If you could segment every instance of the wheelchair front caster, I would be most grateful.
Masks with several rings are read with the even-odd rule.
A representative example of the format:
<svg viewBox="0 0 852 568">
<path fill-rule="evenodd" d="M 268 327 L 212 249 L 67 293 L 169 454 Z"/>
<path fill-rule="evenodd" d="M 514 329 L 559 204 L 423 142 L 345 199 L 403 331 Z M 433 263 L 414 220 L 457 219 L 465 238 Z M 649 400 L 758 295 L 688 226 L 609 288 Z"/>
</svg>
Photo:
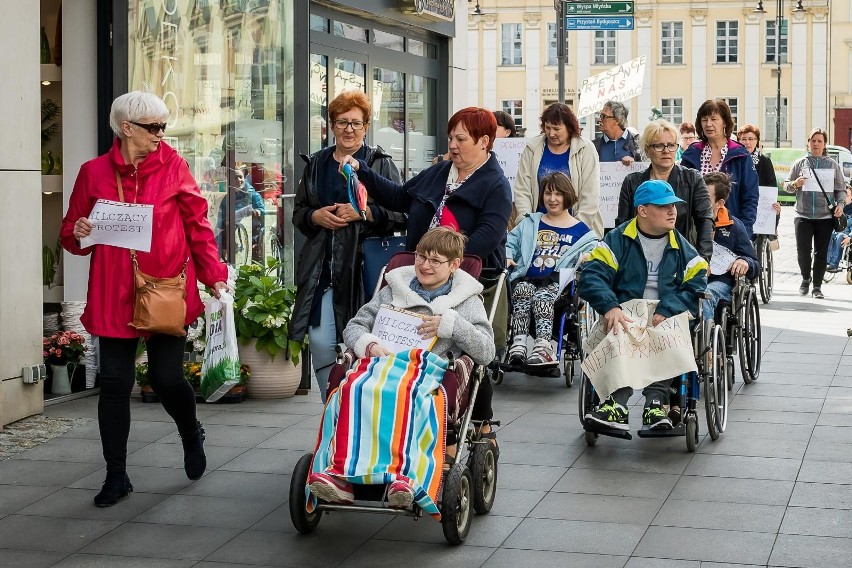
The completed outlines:
<svg viewBox="0 0 852 568">
<path fill-rule="evenodd" d="M 687 450 L 690 452 L 695 452 L 698 445 L 698 421 L 696 413 L 691 413 L 687 416 L 686 423 L 686 440 Z"/>
<path fill-rule="evenodd" d="M 596 443 L 599 436 L 598 434 L 593 432 L 585 431 L 584 436 L 587 446 L 591 447 L 595 446 Z"/>
</svg>

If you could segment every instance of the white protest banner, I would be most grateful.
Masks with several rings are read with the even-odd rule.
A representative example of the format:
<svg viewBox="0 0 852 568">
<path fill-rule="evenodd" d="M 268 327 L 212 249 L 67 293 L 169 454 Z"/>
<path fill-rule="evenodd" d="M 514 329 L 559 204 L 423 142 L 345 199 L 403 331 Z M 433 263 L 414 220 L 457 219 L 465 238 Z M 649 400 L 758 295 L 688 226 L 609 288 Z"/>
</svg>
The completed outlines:
<svg viewBox="0 0 852 568">
<path fill-rule="evenodd" d="M 810 170 L 813 172 L 819 177 L 819 180 L 822 184 L 822 188 L 829 197 L 833 194 L 836 171 L 832 168 L 830 169 L 822 169 Z M 806 192 L 822 192 L 815 176 L 811 175 L 804 171 L 805 177 L 805 182 L 802 190 Z"/>
<path fill-rule="evenodd" d="M 386 305 L 382 305 L 377 313 L 371 333 L 377 337 L 382 347 L 394 353 L 398 353 L 412 349 L 419 349 L 430 350 L 438 338 L 422 339 L 417 329 L 423 322 L 424 315 Z"/>
<path fill-rule="evenodd" d="M 612 68 L 602 73 L 590 77 L 582 81 L 578 91 L 579 97 L 576 114 L 580 118 L 600 111 L 607 100 L 623 102 L 637 96 L 642 92 L 646 65 L 646 58 L 644 55 Z"/>
<path fill-rule="evenodd" d="M 710 263 L 710 275 L 722 275 L 727 273 L 733 263 L 738 257 L 729 249 L 713 241 L 713 250 Z"/>
<path fill-rule="evenodd" d="M 777 201 L 778 189 L 774 186 L 759 186 L 759 200 L 757 210 L 757 216 L 753 228 L 754 234 L 772 235 L 776 235 L 776 213 L 772 205 Z"/>
<path fill-rule="evenodd" d="M 153 220 L 153 205 L 126 203 L 98 199 L 88 217 L 93 226 L 90 235 L 80 239 L 82 248 L 98 244 L 103 244 L 145 252 L 149 252 L 151 247 Z"/>
<path fill-rule="evenodd" d="M 620 304 L 625 314 L 632 320 L 626 332 L 621 328 L 618 334 L 604 332 L 604 319 L 600 318 L 595 324 L 590 335 L 584 342 L 583 348 L 587 354 L 581 366 L 602 400 L 621 387 L 641 389 L 655 382 L 672 378 L 683 373 L 697 370 L 689 329 L 689 314 L 685 312 L 666 319 L 655 327 L 649 325 L 658 301 L 636 299 Z"/>
<path fill-rule="evenodd" d="M 599 206 L 604 228 L 614 228 L 617 215 L 621 188 L 624 180 L 629 173 L 643 171 L 648 168 L 649 162 L 633 162 L 630 166 L 626 166 L 620 162 L 600 162 L 600 189 Z"/>
<path fill-rule="evenodd" d="M 520 156 L 529 141 L 527 138 L 499 138 L 494 140 L 493 150 L 506 178 L 509 180 L 510 187 L 514 188 L 515 180 L 519 164 Z"/>
</svg>

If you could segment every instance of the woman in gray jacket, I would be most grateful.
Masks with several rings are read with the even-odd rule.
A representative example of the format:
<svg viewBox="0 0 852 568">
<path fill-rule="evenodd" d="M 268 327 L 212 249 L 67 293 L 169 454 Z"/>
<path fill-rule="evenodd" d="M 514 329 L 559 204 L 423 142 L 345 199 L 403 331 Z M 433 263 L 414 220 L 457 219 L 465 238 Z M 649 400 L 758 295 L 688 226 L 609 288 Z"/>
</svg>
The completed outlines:
<svg viewBox="0 0 852 568">
<path fill-rule="evenodd" d="M 812 294 L 814 298 L 823 299 L 821 284 L 826 270 L 828 245 L 833 231 L 833 217 L 843 216 L 843 206 L 845 202 L 845 191 L 843 174 L 839 164 L 826 155 L 827 132 L 816 127 L 810 134 L 807 141 L 808 155 L 797 161 L 792 167 L 788 178 L 783 184 L 783 189 L 787 192 L 796 194 L 794 221 L 798 260 L 802 281 L 799 292 L 803 296 L 807 295 L 812 282 Z M 826 201 L 826 196 L 833 200 L 833 204 Z M 822 185 L 822 191 L 817 181 L 817 176 Z M 811 255 L 813 249 L 813 267 L 811 263 Z"/>
</svg>

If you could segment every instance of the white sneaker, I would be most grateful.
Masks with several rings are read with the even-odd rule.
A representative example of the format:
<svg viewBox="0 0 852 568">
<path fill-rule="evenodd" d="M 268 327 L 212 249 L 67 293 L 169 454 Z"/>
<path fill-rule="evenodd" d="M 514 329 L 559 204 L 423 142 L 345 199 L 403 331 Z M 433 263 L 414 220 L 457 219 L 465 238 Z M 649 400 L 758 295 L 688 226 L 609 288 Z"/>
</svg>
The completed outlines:
<svg viewBox="0 0 852 568">
<path fill-rule="evenodd" d="M 558 364 L 553 350 L 549 341 L 543 340 L 536 340 L 536 341 L 531 354 L 527 359 L 527 366 L 550 366 Z"/>
<path fill-rule="evenodd" d="M 522 365 L 526 362 L 527 356 L 527 352 L 526 337 L 516 337 L 513 341 L 508 351 L 508 361 L 510 365 Z"/>
</svg>

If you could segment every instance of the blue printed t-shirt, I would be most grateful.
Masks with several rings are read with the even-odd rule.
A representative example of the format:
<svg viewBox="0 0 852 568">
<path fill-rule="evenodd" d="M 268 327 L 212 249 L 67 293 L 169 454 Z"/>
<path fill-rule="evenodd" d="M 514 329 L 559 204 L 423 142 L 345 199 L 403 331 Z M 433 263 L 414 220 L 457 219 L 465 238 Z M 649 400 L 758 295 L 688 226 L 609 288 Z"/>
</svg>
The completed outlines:
<svg viewBox="0 0 852 568">
<path fill-rule="evenodd" d="M 570 177 L 569 160 L 569 150 L 566 150 L 564 153 L 556 154 L 550 151 L 546 143 L 543 154 L 539 166 L 537 174 L 537 178 L 540 187 L 541 180 L 546 176 L 554 172 L 561 171 Z M 542 213 L 546 213 L 547 209 L 541 206 L 536 210 Z"/>
<path fill-rule="evenodd" d="M 590 230 L 585 223 L 579 222 L 571 227 L 559 227 L 551 226 L 540 219 L 535 247 L 530 265 L 525 276 L 532 279 L 544 279 L 552 274 L 560 256 L 566 253 L 573 244 Z"/>
</svg>

